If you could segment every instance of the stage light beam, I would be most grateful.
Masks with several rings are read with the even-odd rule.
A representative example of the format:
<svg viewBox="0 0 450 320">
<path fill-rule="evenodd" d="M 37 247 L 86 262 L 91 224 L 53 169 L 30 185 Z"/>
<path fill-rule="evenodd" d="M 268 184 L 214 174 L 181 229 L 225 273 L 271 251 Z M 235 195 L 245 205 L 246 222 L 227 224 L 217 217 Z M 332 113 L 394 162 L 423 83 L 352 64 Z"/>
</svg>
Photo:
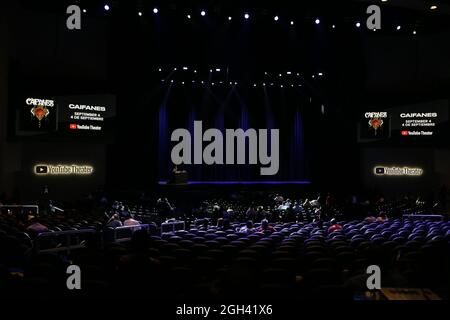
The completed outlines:
<svg viewBox="0 0 450 320">
<path fill-rule="evenodd" d="M 158 8 L 154 7 L 156 8 L 153 8 L 153 13 L 156 14 L 159 12 Z"/>
</svg>

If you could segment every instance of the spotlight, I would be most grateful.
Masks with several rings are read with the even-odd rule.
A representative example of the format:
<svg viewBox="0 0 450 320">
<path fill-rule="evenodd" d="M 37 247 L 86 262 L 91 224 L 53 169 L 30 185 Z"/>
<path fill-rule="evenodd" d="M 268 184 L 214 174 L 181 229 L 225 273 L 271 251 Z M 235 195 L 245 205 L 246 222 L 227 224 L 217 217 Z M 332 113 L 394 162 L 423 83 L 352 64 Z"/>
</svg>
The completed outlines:
<svg viewBox="0 0 450 320">
<path fill-rule="evenodd" d="M 357 22 L 356 25 L 357 28 L 360 28 L 361 27 L 361 23 L 359 22 Z"/>
<path fill-rule="evenodd" d="M 214 82 L 210 84 L 213 86 L 216 84 Z"/>
<path fill-rule="evenodd" d="M 333 23 L 332 28 L 333 29 L 337 28 L 336 27 Z"/>
<path fill-rule="evenodd" d="M 220 68 L 216 68 L 215 70 L 216 72 L 220 72 L 222 70 Z"/>
<path fill-rule="evenodd" d="M 174 71 L 177 71 L 177 68 L 175 66 Z"/>
<path fill-rule="evenodd" d="M 438 9 L 438 6 L 436 5 L 432 5 L 431 7 L 430 5 L 430 10 L 434 10 Z"/>
<path fill-rule="evenodd" d="M 192 83 L 195 83 L 195 80 L 192 80 Z"/>
<path fill-rule="evenodd" d="M 162 79 L 161 78 L 161 82 L 164 82 L 166 80 Z"/>
<path fill-rule="evenodd" d="M 109 11 L 110 10 L 110 6 L 107 4 L 104 5 L 104 10 Z"/>
<path fill-rule="evenodd" d="M 318 18 L 316 18 L 315 23 L 317 25 L 321 24 L 320 23 L 320 19 Z"/>
<path fill-rule="evenodd" d="M 413 34 L 414 35 L 418 34 L 417 33 L 414 29 Z"/>
<path fill-rule="evenodd" d="M 236 82 L 233 84 L 237 85 L 239 83 Z"/>
<path fill-rule="evenodd" d="M 183 67 L 183 70 L 188 70 L 188 67 Z"/>
<path fill-rule="evenodd" d="M 264 82 L 263 84 L 264 88 L 266 85 Z"/>
<path fill-rule="evenodd" d="M 274 18 L 275 21 L 278 21 L 279 19 L 278 15 L 277 17 L 276 15 Z"/>
<path fill-rule="evenodd" d="M 204 84 L 204 81 L 201 81 L 201 84 Z"/>
<path fill-rule="evenodd" d="M 223 81 L 219 81 L 219 84 L 223 84 Z"/>
<path fill-rule="evenodd" d="M 191 15 L 189 13 L 187 16 L 188 19 L 191 19 Z"/>
<path fill-rule="evenodd" d="M 230 82 L 228 83 L 231 85 L 234 83 Z"/>
<path fill-rule="evenodd" d="M 292 85 L 291 83 L 291 87 L 294 87 L 293 83 Z"/>
<path fill-rule="evenodd" d="M 291 26 L 294 25 L 294 21 L 290 21 L 290 24 Z"/>
<path fill-rule="evenodd" d="M 287 75 L 291 75 L 293 73 L 289 71 L 288 70 Z"/>
<path fill-rule="evenodd" d="M 228 21 L 231 21 L 232 19 L 232 17 L 230 15 L 228 18 Z"/>
<path fill-rule="evenodd" d="M 158 8 L 154 7 L 156 8 L 153 8 L 153 13 L 156 14 L 159 12 Z"/>
<path fill-rule="evenodd" d="M 184 83 L 186 82 L 182 81 L 182 85 L 186 84 Z"/>
<path fill-rule="evenodd" d="M 139 11 L 138 14 L 140 16 L 142 16 L 142 12 Z"/>
<path fill-rule="evenodd" d="M 160 72 L 163 70 L 160 68 L 157 70 Z"/>
<path fill-rule="evenodd" d="M 173 79 L 169 82 L 173 83 L 175 81 Z"/>
<path fill-rule="evenodd" d="M 212 73 L 212 69 L 210 69 L 209 72 Z"/>
<path fill-rule="evenodd" d="M 200 14 L 202 15 L 200 16 L 205 16 L 206 14 L 206 13 L 203 9 Z"/>
<path fill-rule="evenodd" d="M 269 85 L 273 86 L 275 84 L 272 83 Z"/>
<path fill-rule="evenodd" d="M 280 72 L 279 77 L 282 77 L 282 74 Z"/>
<path fill-rule="evenodd" d="M 397 26 L 396 30 L 397 28 L 397 31 L 399 31 L 401 30 L 401 26 L 399 26 L 401 25 Z"/>
<path fill-rule="evenodd" d="M 246 20 L 249 19 L 250 16 L 247 12 L 246 14 L 245 12 L 244 17 Z"/>
<path fill-rule="evenodd" d="M 283 88 L 283 85 L 280 85 L 280 88 Z"/>
<path fill-rule="evenodd" d="M 194 70 L 194 73 L 197 73 L 197 70 Z"/>
<path fill-rule="evenodd" d="M 253 87 L 256 87 L 256 84 L 253 84 Z"/>
<path fill-rule="evenodd" d="M 85 9 L 83 9 L 83 13 L 86 13 L 88 11 Z"/>
<path fill-rule="evenodd" d="M 318 73 L 319 76 L 323 76 L 323 73 L 321 72 Z"/>
</svg>

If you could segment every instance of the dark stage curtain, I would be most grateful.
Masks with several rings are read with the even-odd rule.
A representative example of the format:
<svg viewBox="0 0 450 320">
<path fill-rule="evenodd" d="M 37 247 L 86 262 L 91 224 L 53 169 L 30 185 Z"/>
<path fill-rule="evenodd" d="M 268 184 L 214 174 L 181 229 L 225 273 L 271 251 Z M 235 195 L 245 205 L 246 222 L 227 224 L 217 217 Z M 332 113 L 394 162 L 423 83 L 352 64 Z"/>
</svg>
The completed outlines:
<svg viewBox="0 0 450 320">
<path fill-rule="evenodd" d="M 280 129 L 279 169 L 278 174 L 271 176 L 260 176 L 261 165 L 200 165 L 182 165 L 181 168 L 188 171 L 190 180 L 201 181 L 300 181 L 307 180 L 307 175 L 305 171 L 306 163 L 302 105 L 307 105 L 306 99 L 302 95 L 295 92 L 281 93 L 277 90 L 272 93 L 265 91 L 226 86 L 215 88 L 185 86 L 170 86 L 163 88 L 162 101 L 159 108 L 159 119 L 158 138 L 159 142 L 158 155 L 159 168 L 158 173 L 160 181 L 168 180 L 172 174 L 173 165 L 170 156 L 172 148 L 176 143 L 170 141 L 172 131 L 178 128 L 185 128 L 191 133 L 193 154 L 194 126 L 194 121 L 203 121 L 203 132 L 210 128 L 217 128 L 223 133 L 225 146 L 225 130 L 241 128 L 245 131 L 250 128 L 259 129 Z M 270 142 L 270 130 L 268 136 Z"/>
</svg>

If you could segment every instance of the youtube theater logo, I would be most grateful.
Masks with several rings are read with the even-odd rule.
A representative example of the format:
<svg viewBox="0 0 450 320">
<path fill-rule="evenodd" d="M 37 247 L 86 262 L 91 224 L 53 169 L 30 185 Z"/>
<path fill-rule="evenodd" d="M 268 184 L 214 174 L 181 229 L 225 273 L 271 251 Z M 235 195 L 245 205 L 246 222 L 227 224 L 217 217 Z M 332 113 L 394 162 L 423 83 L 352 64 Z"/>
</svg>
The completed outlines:
<svg viewBox="0 0 450 320">
<path fill-rule="evenodd" d="M 101 126 L 89 125 L 69 124 L 69 129 L 72 130 L 80 130 L 101 131 L 102 129 L 102 127 Z"/>
<path fill-rule="evenodd" d="M 64 165 L 60 164 L 56 165 L 49 165 L 39 164 L 34 167 L 34 173 L 39 176 L 52 175 L 91 175 L 94 171 L 94 167 L 87 165 L 78 165 L 74 164 L 70 165 Z"/>
<path fill-rule="evenodd" d="M 403 130 L 402 132 L 401 130 L 401 135 L 404 136 L 408 136 L 409 135 L 409 131 Z"/>
<path fill-rule="evenodd" d="M 376 166 L 373 170 L 374 174 L 377 176 L 419 176 L 423 175 L 424 170 L 422 168 L 412 167 L 402 166 L 404 167 L 399 167 L 393 166 L 395 167 Z"/>
</svg>

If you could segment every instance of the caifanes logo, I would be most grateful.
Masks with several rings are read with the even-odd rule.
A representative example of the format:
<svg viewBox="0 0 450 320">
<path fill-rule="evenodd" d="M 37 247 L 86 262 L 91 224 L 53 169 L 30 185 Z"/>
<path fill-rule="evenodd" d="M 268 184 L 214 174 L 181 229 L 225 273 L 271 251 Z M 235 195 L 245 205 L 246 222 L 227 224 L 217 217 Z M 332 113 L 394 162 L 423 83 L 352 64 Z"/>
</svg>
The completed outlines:
<svg viewBox="0 0 450 320">
<path fill-rule="evenodd" d="M 366 112 L 365 114 L 365 118 L 369 119 L 374 118 L 386 118 L 388 117 L 388 113 L 386 112 Z"/>
<path fill-rule="evenodd" d="M 246 158 L 248 158 L 248 164 L 255 165 L 259 162 L 262 166 L 260 169 L 260 175 L 274 175 L 278 173 L 279 167 L 279 129 L 270 129 L 270 156 L 269 153 L 268 138 L 269 133 L 267 129 L 248 129 L 245 131 L 242 129 L 226 129 L 225 134 L 225 138 L 220 130 L 213 128 L 203 131 L 202 121 L 194 121 L 194 132 L 193 143 L 194 147 L 193 158 L 191 149 L 192 139 L 190 132 L 186 129 L 178 129 L 174 130 L 171 136 L 171 142 L 179 142 L 173 148 L 171 154 L 171 159 L 174 165 L 187 164 L 192 164 L 199 165 L 203 164 L 212 165 L 221 165 L 246 164 Z M 248 140 L 248 151 L 245 145 Z M 209 143 L 203 148 L 204 142 Z M 224 138 L 225 140 L 225 150 L 224 147 Z"/>
<path fill-rule="evenodd" d="M 375 136 L 377 136 L 378 132 L 378 130 L 383 128 L 384 122 L 383 118 L 385 120 L 388 116 L 387 112 L 366 112 L 365 115 L 365 119 L 369 119 L 368 122 L 369 129 L 373 130 Z"/>
<path fill-rule="evenodd" d="M 53 100 L 45 99 L 27 98 L 26 100 L 26 104 L 33 107 L 30 110 L 32 117 L 37 119 L 39 128 L 41 127 L 41 122 L 46 118 L 47 118 L 50 113 L 50 112 L 49 108 L 54 107 L 54 102 Z"/>
<path fill-rule="evenodd" d="M 76 164 L 69 165 L 65 165 L 59 164 L 57 165 L 39 164 L 34 166 L 34 173 L 39 176 L 48 175 L 91 175 L 95 169 L 91 166 L 87 165 L 74 165 Z"/>
</svg>

